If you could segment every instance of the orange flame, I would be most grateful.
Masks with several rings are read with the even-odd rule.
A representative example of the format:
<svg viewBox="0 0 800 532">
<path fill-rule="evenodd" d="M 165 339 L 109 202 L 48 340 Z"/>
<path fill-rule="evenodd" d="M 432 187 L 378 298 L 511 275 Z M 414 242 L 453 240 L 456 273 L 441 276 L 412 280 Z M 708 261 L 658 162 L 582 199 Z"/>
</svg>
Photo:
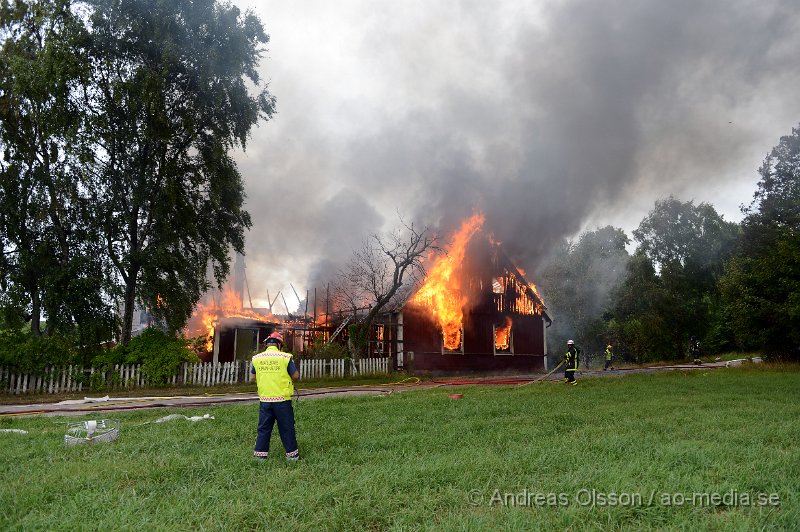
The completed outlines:
<svg viewBox="0 0 800 532">
<path fill-rule="evenodd" d="M 503 312 L 508 310 L 522 314 L 531 315 L 540 315 L 543 311 L 542 305 L 539 300 L 530 297 L 526 289 L 526 285 L 538 298 L 539 296 L 536 286 L 531 283 L 527 283 L 524 279 L 520 279 L 512 273 L 508 273 L 507 276 L 500 277 L 495 280 L 493 290 L 495 294 L 495 301 L 497 312 Z"/>
<path fill-rule="evenodd" d="M 195 311 L 188 323 L 187 330 L 190 336 L 207 335 L 206 348 L 208 352 L 213 351 L 215 327 L 222 318 L 242 318 L 268 322 L 279 321 L 275 316 L 269 313 L 264 314 L 243 308 L 240 294 L 227 286 L 217 297 L 210 297 L 207 302 L 199 302 Z"/>
<path fill-rule="evenodd" d="M 512 321 L 510 317 L 506 316 L 504 325 L 498 326 L 495 329 L 495 346 L 496 350 L 508 350 L 510 343 Z"/>
<path fill-rule="evenodd" d="M 478 213 L 466 220 L 455 234 L 447 254 L 439 258 L 430 269 L 424 283 L 412 300 L 416 303 L 430 308 L 442 330 L 445 348 L 456 351 L 461 345 L 463 309 L 468 300 L 461 290 L 460 277 L 456 271 L 463 261 L 467 245 L 475 233 L 479 231 L 485 221 L 485 217 L 482 213 Z"/>
</svg>

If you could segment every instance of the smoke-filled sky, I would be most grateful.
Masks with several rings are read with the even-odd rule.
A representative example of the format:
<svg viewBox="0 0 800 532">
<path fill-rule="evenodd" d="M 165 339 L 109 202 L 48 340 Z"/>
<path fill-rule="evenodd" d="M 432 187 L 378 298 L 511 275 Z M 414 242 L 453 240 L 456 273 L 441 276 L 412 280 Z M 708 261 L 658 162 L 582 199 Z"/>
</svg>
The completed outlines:
<svg viewBox="0 0 800 532">
<path fill-rule="evenodd" d="M 247 275 L 254 306 L 266 306 L 266 295 L 282 290 L 291 306 L 296 302 L 288 283 L 293 283 L 302 297 L 316 286 L 324 294 L 323 277 L 334 273 L 367 234 L 398 226 L 398 213 L 408 220 L 446 230 L 477 209 L 486 213 L 487 225 L 521 267 L 531 272 L 555 241 L 608 223 L 631 232 L 658 200 L 671 194 L 682 200 L 712 203 L 728 220 L 740 220 L 739 205 L 751 202 L 763 156 L 800 121 L 800 10 L 796 0 L 548 0 L 338 0 L 235 0 L 237 6 L 257 12 L 272 40 L 260 68 L 277 100 L 277 115 L 254 130 L 245 154 L 236 155 L 245 182 L 253 225 L 246 242 Z"/>
</svg>

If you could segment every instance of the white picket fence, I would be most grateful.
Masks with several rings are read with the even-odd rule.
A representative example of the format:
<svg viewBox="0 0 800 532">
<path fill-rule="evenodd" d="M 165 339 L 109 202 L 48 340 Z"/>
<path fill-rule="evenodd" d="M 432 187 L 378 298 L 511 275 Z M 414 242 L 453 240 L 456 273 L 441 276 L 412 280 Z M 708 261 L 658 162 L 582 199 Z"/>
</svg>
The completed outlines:
<svg viewBox="0 0 800 532">
<path fill-rule="evenodd" d="M 55 393 L 77 391 L 83 391 L 83 379 L 78 379 L 78 375 L 82 375 L 83 369 L 76 366 L 66 366 L 64 367 L 54 367 L 46 368 L 42 374 L 25 374 L 15 373 L 6 368 L 0 368 L 0 382 L 7 393 L 17 394 L 36 393 Z M 90 374 L 94 373 L 93 367 Z"/>
<path fill-rule="evenodd" d="M 17 373 L 5 368 L 0 368 L 0 391 L 12 394 L 49 394 L 88 391 L 92 382 L 103 382 L 105 390 L 138 388 L 149 385 L 141 372 L 141 365 L 127 365 L 121 364 L 103 374 L 99 369 L 75 366 L 49 367 L 40 374 Z M 215 386 L 221 384 L 232 384 L 249 381 L 250 361 L 234 361 L 214 364 L 210 363 L 193 364 L 184 363 L 170 380 L 171 385 Z M 310 379 L 345 376 L 345 359 L 318 360 L 298 360 L 297 365 L 303 379 Z M 357 376 L 380 374 L 390 373 L 390 358 L 366 358 L 356 362 L 350 361 L 350 375 Z"/>
<path fill-rule="evenodd" d="M 300 360 L 296 363 L 302 379 L 310 379 L 330 377 L 345 377 L 345 359 L 312 359 L 310 360 Z M 350 374 L 354 376 L 360 376 L 382 374 L 387 374 L 390 370 L 390 358 L 365 358 L 356 362 L 350 361 Z"/>
<path fill-rule="evenodd" d="M 238 361 L 219 363 L 215 364 L 211 363 L 195 364 L 184 363 L 181 367 L 183 377 L 181 381 L 177 381 L 177 376 L 172 378 L 172 384 L 176 384 L 179 382 L 183 384 L 203 386 L 213 386 L 219 384 L 233 384 L 248 380 L 249 361 Z"/>
<path fill-rule="evenodd" d="M 390 358 L 386 357 L 387 358 L 367 358 L 361 359 L 356 362 L 351 362 L 352 375 L 360 375 L 385 374 L 390 372 Z"/>
<path fill-rule="evenodd" d="M 297 368 L 303 379 L 309 379 L 329 377 L 344 377 L 345 371 L 345 359 L 312 359 L 310 360 L 300 360 L 296 362 Z"/>
</svg>

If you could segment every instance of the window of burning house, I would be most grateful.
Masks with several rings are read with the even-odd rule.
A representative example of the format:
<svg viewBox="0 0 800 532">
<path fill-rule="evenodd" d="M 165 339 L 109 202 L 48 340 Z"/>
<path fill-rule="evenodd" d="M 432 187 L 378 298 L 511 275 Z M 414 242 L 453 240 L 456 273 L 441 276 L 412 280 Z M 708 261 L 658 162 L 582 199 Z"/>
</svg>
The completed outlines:
<svg viewBox="0 0 800 532">
<path fill-rule="evenodd" d="M 494 278 L 492 283 L 495 307 L 498 312 L 510 312 L 528 315 L 540 315 L 542 311 L 541 303 L 532 296 L 536 287 L 530 288 L 524 281 L 519 279 L 512 273 L 509 273 L 505 276 Z"/>
<path fill-rule="evenodd" d="M 505 290 L 503 284 L 503 279 L 501 278 L 493 278 L 492 283 L 492 290 L 494 294 L 503 294 Z"/>
<path fill-rule="evenodd" d="M 451 330 L 441 330 L 442 342 L 442 354 L 452 354 L 454 353 L 463 354 L 464 350 L 463 345 L 464 327 L 463 322 L 459 328 L 454 328 Z"/>
<path fill-rule="evenodd" d="M 494 333 L 494 354 L 497 355 L 513 354 L 513 339 L 512 320 L 510 317 L 506 316 L 502 323 L 493 325 Z"/>
<path fill-rule="evenodd" d="M 375 339 L 373 343 L 373 352 L 378 353 L 382 353 L 384 349 L 384 340 L 385 328 L 384 324 L 377 324 L 375 327 Z"/>
</svg>

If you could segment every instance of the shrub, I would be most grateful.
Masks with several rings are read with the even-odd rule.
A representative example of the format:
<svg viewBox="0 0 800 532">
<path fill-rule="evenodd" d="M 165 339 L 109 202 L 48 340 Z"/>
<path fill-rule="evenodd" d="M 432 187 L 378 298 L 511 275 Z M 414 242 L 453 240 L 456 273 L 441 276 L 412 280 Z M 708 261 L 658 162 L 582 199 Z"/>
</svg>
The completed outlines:
<svg viewBox="0 0 800 532">
<path fill-rule="evenodd" d="M 199 358 L 190 348 L 190 341 L 177 337 L 150 326 L 141 334 L 135 337 L 126 345 L 117 346 L 101 358 L 97 357 L 95 365 L 103 365 L 116 363 L 141 364 L 142 374 L 146 381 L 154 385 L 166 385 L 183 362 L 199 363 Z"/>
<path fill-rule="evenodd" d="M 326 343 L 323 335 L 316 335 L 313 344 L 306 349 L 304 356 L 304 358 L 313 359 L 338 359 L 349 358 L 349 353 L 347 347 L 337 342 Z"/>
<path fill-rule="evenodd" d="M 40 373 L 48 366 L 61 366 L 74 363 L 76 350 L 73 342 L 70 338 L 61 336 L 37 337 L 28 332 L 17 329 L 0 330 L 0 366 L 4 366 L 16 371 L 26 373 Z"/>
</svg>

